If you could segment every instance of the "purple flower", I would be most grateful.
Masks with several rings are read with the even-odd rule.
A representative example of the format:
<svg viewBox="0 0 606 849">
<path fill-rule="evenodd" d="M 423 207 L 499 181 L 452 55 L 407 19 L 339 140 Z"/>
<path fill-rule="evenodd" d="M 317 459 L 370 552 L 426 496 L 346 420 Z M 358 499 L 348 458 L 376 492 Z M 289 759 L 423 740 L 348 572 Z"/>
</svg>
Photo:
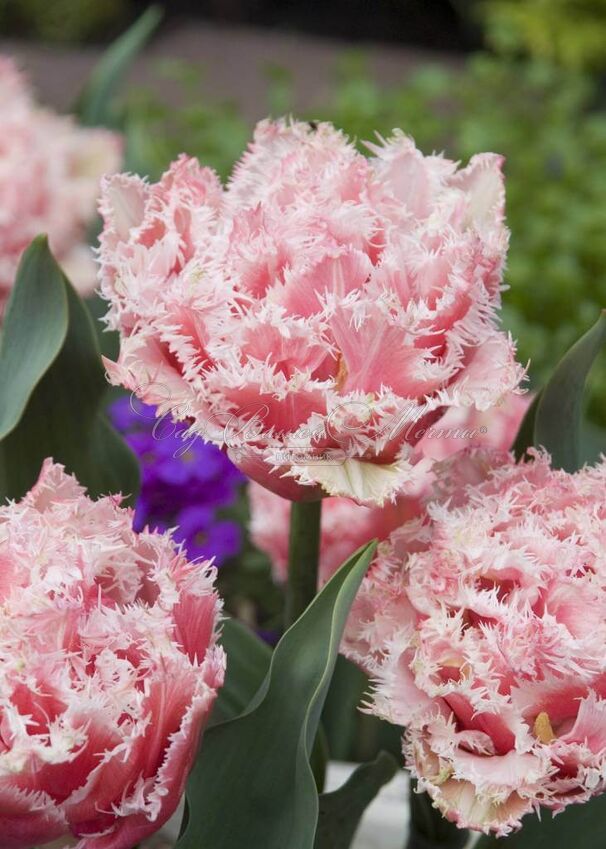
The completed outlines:
<svg viewBox="0 0 606 849">
<path fill-rule="evenodd" d="M 124 396 L 120 398 L 111 405 L 110 414 L 115 427 L 123 433 L 143 425 L 144 430 L 146 422 L 149 426 L 149 430 L 153 426 L 156 416 L 154 407 L 143 403 L 133 397 Z"/>
<path fill-rule="evenodd" d="M 221 450 L 197 437 L 185 437 L 186 424 L 175 425 L 169 418 L 156 418 L 156 409 L 130 397 L 122 397 L 110 406 L 110 416 L 116 428 L 122 432 L 127 442 L 139 460 L 141 471 L 141 492 L 136 504 L 134 525 L 137 532 L 145 527 L 164 530 L 176 526 L 175 539 L 183 542 L 190 558 L 214 556 L 218 566 L 240 552 L 243 542 L 241 530 L 237 522 L 222 517 L 218 510 L 232 506 L 239 496 L 240 486 L 246 480 Z"/>
<path fill-rule="evenodd" d="M 183 542 L 188 552 L 188 556 L 193 559 L 198 558 L 205 559 L 214 556 L 218 566 L 241 551 L 243 541 L 241 528 L 237 523 L 231 520 L 217 520 L 214 511 L 207 506 L 189 506 L 180 511 L 177 517 L 177 528 L 174 535 L 177 540 Z"/>
</svg>

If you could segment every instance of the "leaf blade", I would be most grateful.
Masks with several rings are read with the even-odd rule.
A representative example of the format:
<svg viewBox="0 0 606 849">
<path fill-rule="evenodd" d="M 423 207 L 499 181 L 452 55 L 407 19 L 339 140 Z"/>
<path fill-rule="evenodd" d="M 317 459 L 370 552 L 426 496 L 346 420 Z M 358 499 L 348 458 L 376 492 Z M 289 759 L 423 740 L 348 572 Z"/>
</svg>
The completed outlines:
<svg viewBox="0 0 606 849">
<path fill-rule="evenodd" d="M 237 717 L 245 711 L 266 677 L 271 661 L 271 649 L 264 643 L 248 628 L 236 620 L 228 618 L 223 624 L 220 642 L 227 654 L 227 671 L 224 685 L 219 691 L 212 714 L 211 726 Z"/>
<path fill-rule="evenodd" d="M 318 798 L 309 758 L 347 615 L 374 550 L 374 544 L 361 549 L 334 575 L 307 610 L 286 633 L 275 650 L 267 676 L 246 712 L 236 719 L 216 725 L 207 732 L 189 783 L 190 816 L 187 827 L 177 845 L 178 849 L 199 849 L 202 845 L 217 849 L 312 849 L 318 812 Z M 239 815 L 225 820 L 224 807 L 226 797 Z M 196 797 L 204 800 L 204 805 L 196 804 Z"/>
<path fill-rule="evenodd" d="M 525 414 L 515 439 L 512 450 L 517 461 L 522 459 L 529 448 L 533 447 L 534 443 L 534 434 L 537 409 L 541 393 L 537 393 Z"/>
<path fill-rule="evenodd" d="M 315 836 L 314 849 L 349 849 L 359 826 L 363 813 L 376 796 L 382 787 L 390 781 L 398 771 L 399 765 L 392 755 L 381 751 L 374 761 L 359 766 L 342 786 L 335 791 L 320 795 L 318 828 Z"/>
<path fill-rule="evenodd" d="M 16 425 L 0 441 L 0 498 L 21 498 L 37 479 L 43 460 L 49 457 L 65 465 L 67 470 L 75 474 L 93 497 L 119 491 L 134 498 L 138 490 L 139 471 L 137 461 L 130 450 L 109 424 L 103 409 L 107 386 L 100 357 L 94 325 L 86 307 L 58 267 L 47 246 L 44 242 L 41 249 L 48 253 L 44 260 L 36 266 L 41 273 L 55 263 L 54 284 L 62 287 L 67 307 L 67 329 L 61 348 L 32 391 Z M 7 314 L 0 358 L 0 372 L 6 369 L 6 361 L 12 361 L 12 342 L 18 335 L 25 350 L 34 349 L 39 326 L 37 310 Z M 30 285 L 23 277 L 17 281 L 15 288 Z"/>
<path fill-rule="evenodd" d="M 9 434 L 17 424 L 36 386 L 59 354 L 67 333 L 68 323 L 68 306 L 63 274 L 50 253 L 46 237 L 42 236 L 35 239 L 23 254 L 4 320 L 0 356 L 0 439 Z M 31 328 L 30 334 L 24 335 L 22 328 L 27 325 Z"/>
<path fill-rule="evenodd" d="M 163 15 L 162 8 L 158 5 L 152 5 L 119 37 L 112 43 L 93 70 L 76 103 L 74 112 L 78 115 L 81 123 L 87 126 L 114 126 L 115 122 L 112 106 L 114 94 L 121 80 L 136 57 L 158 25 Z"/>
<path fill-rule="evenodd" d="M 606 341 L 606 311 L 603 311 L 598 320 L 570 349 L 560 361 L 554 372 L 542 391 L 537 406 L 534 427 L 534 446 L 544 447 L 552 456 L 552 466 L 572 473 L 578 470 L 581 464 L 582 415 L 585 383 L 592 365 Z"/>
</svg>

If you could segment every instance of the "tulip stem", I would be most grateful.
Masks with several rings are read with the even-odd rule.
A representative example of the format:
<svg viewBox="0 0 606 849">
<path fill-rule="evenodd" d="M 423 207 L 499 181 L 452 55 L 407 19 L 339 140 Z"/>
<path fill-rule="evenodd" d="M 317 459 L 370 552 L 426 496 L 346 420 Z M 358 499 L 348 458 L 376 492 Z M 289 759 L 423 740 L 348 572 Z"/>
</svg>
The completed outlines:
<svg viewBox="0 0 606 849">
<path fill-rule="evenodd" d="M 292 502 L 291 507 L 288 572 L 285 609 L 285 623 L 287 628 L 294 623 L 307 608 L 317 593 L 320 544 L 321 512 L 322 500 L 308 502 Z"/>
</svg>

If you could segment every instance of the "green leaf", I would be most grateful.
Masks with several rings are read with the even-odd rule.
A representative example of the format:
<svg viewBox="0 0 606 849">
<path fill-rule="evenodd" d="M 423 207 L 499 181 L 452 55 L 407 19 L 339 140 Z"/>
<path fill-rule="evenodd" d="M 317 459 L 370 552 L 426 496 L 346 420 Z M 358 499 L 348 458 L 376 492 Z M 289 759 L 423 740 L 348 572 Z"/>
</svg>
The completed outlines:
<svg viewBox="0 0 606 849">
<path fill-rule="evenodd" d="M 358 706 L 364 702 L 369 690 L 369 678 L 354 664 L 341 655 L 339 655 L 322 715 L 322 724 L 325 730 L 331 759 L 359 763 L 373 760 L 381 751 L 385 751 L 400 759 L 403 729 L 377 717 L 357 710 Z"/>
<path fill-rule="evenodd" d="M 468 830 L 457 827 L 454 823 L 447 820 L 433 804 L 431 799 L 426 792 L 418 792 L 417 782 L 411 778 L 409 794 L 409 810 L 410 816 L 407 849 L 463 849 L 468 842 L 469 836 Z"/>
<path fill-rule="evenodd" d="M 581 462 L 586 463 L 593 464 L 597 463 L 601 454 L 606 454 L 606 430 L 593 422 L 586 421 L 583 428 L 582 439 Z"/>
<path fill-rule="evenodd" d="M 364 716 L 357 710 L 369 688 L 369 680 L 359 667 L 341 655 L 337 659 L 335 670 L 324 708 L 322 722 L 328 738 L 331 757 L 335 760 L 363 760 L 373 758 L 377 753 L 373 752 L 366 758 L 355 758 L 355 746 L 359 740 L 360 722 Z"/>
<path fill-rule="evenodd" d="M 329 744 L 325 730 L 321 722 L 318 727 L 318 730 L 310 756 L 310 766 L 318 793 L 322 793 L 324 789 L 326 780 L 329 759 L 330 755 Z"/>
<path fill-rule="evenodd" d="M 504 839 L 491 836 L 483 836 L 476 844 L 475 849 L 571 849 L 602 849 L 606 844 L 606 794 L 602 794 L 583 804 L 571 805 L 554 818 L 550 812 L 543 809 L 540 821 L 536 814 L 530 814 L 523 818 L 521 830 Z"/>
<path fill-rule="evenodd" d="M 116 91 L 134 59 L 144 46 L 162 18 L 163 13 L 160 6 L 154 5 L 148 8 L 129 29 L 113 42 L 93 70 L 78 99 L 75 110 L 82 124 L 89 126 L 115 126 L 116 120 L 114 105 L 114 98 Z"/>
<path fill-rule="evenodd" d="M 245 713 L 236 719 L 214 726 L 205 735 L 200 754 L 188 783 L 189 819 L 176 849 L 287 849 L 312 849 L 318 816 L 318 797 L 309 759 L 347 616 L 375 548 L 373 543 L 355 553 L 330 580 L 304 613 L 285 634 L 274 651 L 267 676 Z M 226 803 L 234 814 L 226 816 Z"/>
<path fill-rule="evenodd" d="M 4 319 L 2 340 L 0 346 L 0 440 L 13 430 L 19 420 L 36 385 L 58 355 L 66 336 L 68 324 L 68 304 L 62 274 L 49 251 L 46 237 L 42 236 L 34 240 L 22 257 Z M 25 335 L 22 328 L 27 324 L 29 332 Z"/>
<path fill-rule="evenodd" d="M 541 393 L 537 393 L 525 414 L 521 424 L 512 448 L 516 460 L 522 459 L 529 448 L 533 447 L 534 443 L 534 432 L 537 407 Z"/>
<path fill-rule="evenodd" d="M 85 304 L 93 320 L 93 324 L 96 330 L 98 346 L 102 355 L 111 360 L 117 360 L 119 356 L 120 346 L 120 339 L 118 331 L 114 330 L 109 331 L 103 321 L 107 313 L 108 306 L 106 301 L 99 295 L 95 295 L 86 299 Z M 108 385 L 108 390 L 112 390 Z"/>
<path fill-rule="evenodd" d="M 224 623 L 220 642 L 227 653 L 227 670 L 224 685 L 220 690 L 214 707 L 211 721 L 212 725 L 238 717 L 248 706 L 266 677 L 271 661 L 272 650 L 248 628 L 234 619 L 227 619 Z"/>
<path fill-rule="evenodd" d="M 318 825 L 313 849 L 349 849 L 358 827 L 363 813 L 382 787 L 391 780 L 398 770 L 398 763 L 389 753 L 381 752 L 373 762 L 360 765 L 344 784 L 337 790 L 320 796 Z"/>
<path fill-rule="evenodd" d="M 22 497 L 37 479 L 43 461 L 47 456 L 64 464 L 69 472 L 74 473 L 93 497 L 111 492 L 121 492 L 134 498 L 138 489 L 138 464 L 130 450 L 110 425 L 103 412 L 106 384 L 94 327 L 88 311 L 56 264 L 44 240 L 37 240 L 29 251 L 24 273 L 18 275 L 9 312 L 6 317 L 0 355 L 0 374 L 2 378 L 2 400 L 12 410 L 7 419 L 9 425 L 17 419 L 0 442 L 0 499 Z M 31 297 L 43 288 L 48 289 L 44 297 L 49 304 L 66 304 L 66 332 L 59 350 L 35 384 L 33 378 L 42 371 L 40 363 L 29 371 L 19 368 L 15 362 L 16 354 L 36 362 L 36 350 L 40 342 L 40 307 Z M 47 359 L 53 352 L 60 335 L 56 328 L 52 344 L 46 343 Z M 59 325 L 60 309 L 56 307 L 55 324 Z M 25 407 L 13 399 L 26 397 Z"/>
<path fill-rule="evenodd" d="M 542 391 L 537 405 L 534 429 L 534 445 L 543 447 L 551 454 L 553 467 L 570 472 L 576 472 L 581 467 L 581 447 L 583 400 L 586 379 L 592 366 L 606 339 L 606 313 L 602 312 L 596 324 L 575 343 L 561 360 Z"/>
</svg>

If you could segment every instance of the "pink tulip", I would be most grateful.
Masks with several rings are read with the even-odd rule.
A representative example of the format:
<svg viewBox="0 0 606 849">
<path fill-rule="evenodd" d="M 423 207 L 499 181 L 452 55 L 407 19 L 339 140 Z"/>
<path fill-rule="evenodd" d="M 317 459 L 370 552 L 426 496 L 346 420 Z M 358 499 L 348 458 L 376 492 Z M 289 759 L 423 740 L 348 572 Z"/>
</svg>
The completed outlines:
<svg viewBox="0 0 606 849">
<path fill-rule="evenodd" d="M 603 494 L 606 483 L 606 461 L 572 475 L 550 469 L 548 456 L 536 454 L 532 461 L 517 464 L 506 454 L 477 451 L 456 456 L 451 462 L 451 482 L 462 471 L 459 505 L 437 500 L 429 506 L 429 520 L 422 525 L 405 525 L 383 545 L 356 601 L 345 643 L 346 653 L 369 670 L 374 680 L 371 711 L 405 728 L 404 751 L 408 764 L 443 815 L 463 827 L 504 835 L 519 827 L 522 815 L 544 806 L 558 813 L 570 804 L 581 803 L 606 789 L 606 510 Z M 483 467 L 484 481 L 469 484 Z"/>
<path fill-rule="evenodd" d="M 101 205 L 105 225 L 101 240 L 101 290 L 109 302 L 108 325 L 121 331 L 119 362 L 106 364 L 111 382 L 124 385 L 164 412 L 191 421 L 193 432 L 224 446 L 244 472 L 274 492 L 294 500 L 314 500 L 325 494 L 351 497 L 360 503 L 381 504 L 414 480 L 415 448 L 426 430 L 450 407 L 487 410 L 521 382 L 522 370 L 515 361 L 513 343 L 498 327 L 502 269 L 507 247 L 501 156 L 481 154 L 462 170 L 441 156 L 424 157 L 403 133 L 370 148 L 373 157 L 365 158 L 332 125 L 261 121 L 252 143 L 224 189 L 213 172 L 183 155 L 155 185 L 125 174 L 104 181 Z"/>
<path fill-rule="evenodd" d="M 36 105 L 26 81 L 9 58 L 0 56 L 0 317 L 13 284 L 20 256 L 32 239 L 41 233 L 47 233 L 52 250 L 75 286 L 84 295 L 92 294 L 96 284 L 95 265 L 92 252 L 86 243 L 86 229 L 95 217 L 99 182 L 102 174 L 113 171 L 120 166 L 122 145 L 119 136 L 106 130 L 79 128 L 70 117 L 58 115 Z"/>
<path fill-rule="evenodd" d="M 93 502 L 73 477 L 47 459 L 37 485 L 19 502 L 0 508 L 0 843 L 4 849 L 26 849 L 58 839 L 78 838 L 77 849 L 130 849 L 166 822 L 178 804 L 205 723 L 224 677 L 225 657 L 215 641 L 221 606 L 213 585 L 214 571 L 209 564 L 190 564 L 168 534 L 131 531 L 132 512 L 120 507 L 120 496 L 109 496 Z"/>
<path fill-rule="evenodd" d="M 498 400 L 496 404 L 487 410 L 481 411 L 474 408 L 451 407 L 433 428 L 429 429 L 422 439 L 417 450 L 425 457 L 443 461 L 462 450 L 476 447 L 491 448 L 507 451 L 512 447 L 525 414 L 533 398 L 532 394 L 509 393 Z"/>
<path fill-rule="evenodd" d="M 321 584 L 327 581 L 348 556 L 371 539 L 385 540 L 392 531 L 411 520 L 422 518 L 426 501 L 437 486 L 444 495 L 451 476 L 442 471 L 436 475 L 424 461 L 415 465 L 415 484 L 383 507 L 360 506 L 348 498 L 326 498 L 323 505 L 319 572 Z M 530 396 L 510 393 L 500 404 L 483 413 L 465 408 L 450 408 L 438 423 L 420 441 L 416 450 L 426 457 L 442 460 L 464 449 L 480 447 L 510 450 L 530 400 Z M 253 543 L 270 557 L 275 580 L 281 583 L 287 579 L 290 502 L 252 481 L 249 486 L 251 518 L 250 529 Z M 455 489 L 461 486 L 460 463 Z M 484 477 L 483 469 L 478 469 L 479 478 Z M 455 498 L 456 493 L 449 490 L 448 495 Z"/>
</svg>

